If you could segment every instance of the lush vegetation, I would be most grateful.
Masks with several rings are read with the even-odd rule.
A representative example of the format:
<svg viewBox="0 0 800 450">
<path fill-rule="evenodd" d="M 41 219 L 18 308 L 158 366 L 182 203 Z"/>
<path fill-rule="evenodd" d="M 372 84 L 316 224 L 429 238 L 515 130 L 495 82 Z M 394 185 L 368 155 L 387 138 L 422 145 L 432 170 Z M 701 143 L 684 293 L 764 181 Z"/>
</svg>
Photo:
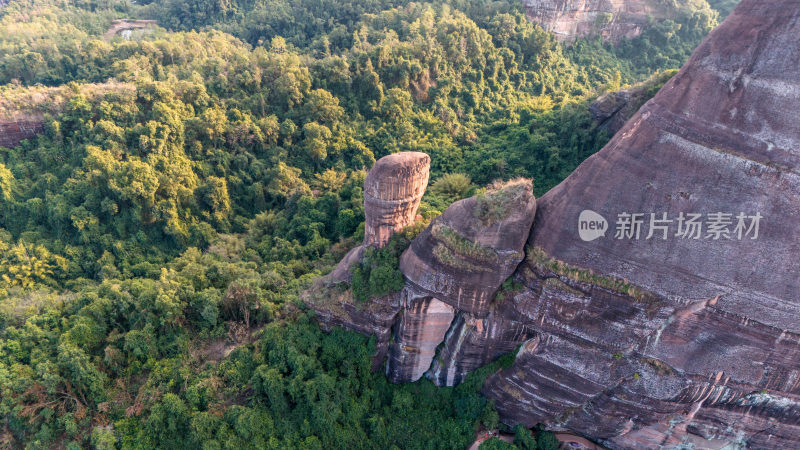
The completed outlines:
<svg viewBox="0 0 800 450">
<path fill-rule="evenodd" d="M 387 245 L 380 249 L 369 247 L 365 249 L 362 260 L 351 268 L 352 278 L 350 285 L 354 298 L 362 302 L 367 300 L 384 296 L 402 289 L 404 282 L 403 275 L 399 269 L 399 258 L 408 247 L 413 239 L 428 225 L 429 220 L 421 220 L 392 235 Z"/>
<path fill-rule="evenodd" d="M 432 157 L 432 186 L 419 211 L 427 219 L 497 178 L 534 177 L 537 195 L 554 186 L 609 139 L 594 127 L 586 106 L 597 94 L 679 65 L 715 22 L 716 13 L 702 1 L 683 16 L 648 28 L 644 36 L 614 47 L 588 40 L 567 48 L 526 20 L 519 7 L 509 3 L 456 0 L 424 4 L 401 1 L 211 0 L 194 1 L 12 0 L 0 8 L 0 116 L 43 121 L 44 133 L 11 149 L 0 150 L 0 447 L 205 447 L 415 448 L 430 443 L 437 447 L 464 448 L 478 426 L 497 427 L 497 412 L 476 392 L 492 367 L 481 369 L 456 389 L 436 389 L 427 381 L 397 387 L 367 370 L 373 349 L 366 338 L 339 331 L 326 336 L 313 325 L 297 295 L 363 238 L 363 183 L 366 171 L 381 156 L 403 150 L 425 151 Z M 381 295 L 398 286 L 397 258 L 410 237 L 400 235 L 387 251 L 369 253 L 355 283 L 361 299 Z M 160 26 L 130 39 L 102 37 L 115 18 L 158 18 Z"/>
</svg>

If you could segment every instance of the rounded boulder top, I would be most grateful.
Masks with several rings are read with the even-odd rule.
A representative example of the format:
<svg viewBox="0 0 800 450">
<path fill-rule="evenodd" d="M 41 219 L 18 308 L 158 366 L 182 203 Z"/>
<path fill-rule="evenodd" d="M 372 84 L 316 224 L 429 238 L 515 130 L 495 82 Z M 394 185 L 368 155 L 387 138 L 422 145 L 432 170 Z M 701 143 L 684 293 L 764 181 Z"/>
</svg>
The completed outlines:
<svg viewBox="0 0 800 450">
<path fill-rule="evenodd" d="M 428 182 L 430 165 L 430 157 L 426 153 L 418 152 L 401 152 L 381 157 L 370 170 L 366 178 L 364 188 L 365 196 L 385 201 L 400 200 L 408 200 L 409 198 L 420 197 L 424 194 Z"/>
</svg>

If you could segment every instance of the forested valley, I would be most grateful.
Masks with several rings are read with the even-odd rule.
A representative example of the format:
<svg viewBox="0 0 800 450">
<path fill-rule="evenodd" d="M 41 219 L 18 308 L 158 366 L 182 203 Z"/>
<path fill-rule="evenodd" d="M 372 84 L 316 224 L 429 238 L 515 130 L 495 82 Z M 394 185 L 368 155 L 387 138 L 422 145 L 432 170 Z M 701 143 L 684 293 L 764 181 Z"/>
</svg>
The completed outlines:
<svg viewBox="0 0 800 450">
<path fill-rule="evenodd" d="M 0 148 L 0 448 L 467 448 L 479 427 L 497 428 L 499 416 L 479 392 L 484 377 L 509 361 L 513 354 L 475 372 L 457 388 L 437 388 L 427 380 L 395 386 L 369 368 L 375 341 L 344 330 L 322 333 L 298 295 L 364 238 L 363 184 L 367 169 L 381 156 L 401 151 L 423 151 L 431 156 L 431 184 L 419 210 L 425 221 L 497 179 L 533 178 L 536 195 L 545 194 L 611 138 L 593 122 L 587 105 L 600 94 L 654 77 L 667 80 L 735 2 L 672 0 L 686 5 L 681 16 L 651 25 L 640 36 L 613 46 L 595 38 L 564 45 L 527 19 L 518 2 L 442 0 L 426 3 L 398 0 L 139 0 L 12 0 L 0 7 L 0 117 L 40 120 L 44 131 L 12 148 Z M 156 20 L 157 24 L 124 36 L 106 33 L 116 18 Z M 517 428 L 517 447 L 552 448 L 552 435 Z"/>
</svg>

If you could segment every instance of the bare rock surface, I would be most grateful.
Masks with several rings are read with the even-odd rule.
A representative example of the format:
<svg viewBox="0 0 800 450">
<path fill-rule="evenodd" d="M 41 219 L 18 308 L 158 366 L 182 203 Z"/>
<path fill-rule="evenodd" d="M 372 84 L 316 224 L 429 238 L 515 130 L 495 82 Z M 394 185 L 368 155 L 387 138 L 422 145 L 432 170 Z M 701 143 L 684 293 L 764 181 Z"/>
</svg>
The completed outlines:
<svg viewBox="0 0 800 450">
<path fill-rule="evenodd" d="M 513 366 L 491 377 L 484 388 L 506 423 L 546 424 L 597 439 L 614 448 L 672 448 L 697 439 L 763 448 L 791 448 L 800 440 L 800 231 L 795 220 L 800 209 L 800 123 L 792 112 L 800 108 L 800 4 L 789 0 L 745 1 L 701 44 L 685 67 L 621 129 L 602 151 L 588 159 L 566 180 L 540 199 L 526 261 L 516 273 L 528 288 L 514 297 L 538 336 L 522 348 Z M 584 209 L 594 211 L 610 222 L 607 234 L 586 242 L 579 235 L 579 216 Z M 640 239 L 616 239 L 616 226 L 622 213 L 645 213 Z M 704 228 L 697 240 L 676 236 L 678 216 L 701 213 Z M 709 215 L 719 212 L 733 215 L 729 237 L 709 237 Z M 752 233 L 739 239 L 734 231 L 739 213 L 762 216 L 758 237 Z M 647 240 L 651 213 L 673 219 L 665 240 L 660 229 Z"/>
<path fill-rule="evenodd" d="M 496 359 L 502 355 L 513 351 L 519 344 L 537 336 L 533 329 L 514 306 L 504 304 L 510 294 L 505 294 L 490 306 L 489 314 L 483 318 L 478 318 L 467 312 L 459 312 L 448 331 L 442 348 L 426 376 L 439 386 L 452 386 L 461 383 L 468 373 Z"/>
<path fill-rule="evenodd" d="M 572 41 L 577 38 L 591 36 L 602 36 L 606 41 L 617 42 L 624 38 L 631 38 L 639 35 L 652 19 L 661 19 L 671 17 L 674 13 L 674 5 L 669 2 L 657 0 L 521 0 L 528 18 L 539 25 L 546 31 L 552 32 L 561 41 Z"/>
<path fill-rule="evenodd" d="M 17 121 L 0 121 L 0 147 L 12 148 L 19 144 L 22 140 L 30 139 L 43 132 L 44 128 L 42 121 L 22 120 Z"/>
<path fill-rule="evenodd" d="M 412 382 L 421 378 L 431 365 L 437 346 L 441 343 L 453 320 L 455 313 L 453 307 L 432 297 L 420 295 L 412 289 L 405 288 L 402 292 L 401 297 L 404 302 L 402 313 L 394 331 L 395 340 L 389 347 L 388 359 L 386 369 L 389 380 L 393 382 Z"/>
<path fill-rule="evenodd" d="M 612 135 L 617 133 L 641 106 L 655 94 L 672 75 L 672 70 L 658 74 L 645 81 L 620 90 L 605 93 L 590 104 L 589 111 L 598 127 L 607 131 Z"/>
<path fill-rule="evenodd" d="M 424 231 L 415 239 L 400 260 L 400 269 L 406 277 L 408 285 L 437 298 L 461 311 L 466 311 L 478 317 L 487 316 L 491 302 L 501 285 L 514 271 L 524 256 L 523 249 L 535 214 L 536 203 L 529 180 L 516 180 L 508 183 L 492 187 L 485 194 L 455 202 Z"/>
<path fill-rule="evenodd" d="M 430 158 L 427 154 L 419 152 L 400 152 L 383 157 L 377 161 L 368 174 L 364 184 L 365 212 L 365 232 L 364 245 L 381 248 L 387 244 L 391 235 L 409 225 L 413 224 L 418 206 L 427 186 L 429 176 Z"/>
<path fill-rule="evenodd" d="M 568 179 L 539 199 L 514 196 L 512 212 L 480 197 L 456 202 L 419 235 L 402 257 L 400 266 L 407 279 L 405 288 L 388 299 L 373 299 L 363 310 L 387 307 L 385 314 L 338 315 L 325 321 L 378 335 L 389 355 L 385 369 L 392 382 L 414 381 L 425 373 L 439 385 L 460 383 L 466 373 L 521 344 L 513 365 L 490 376 L 483 388 L 506 424 L 545 425 L 554 430 L 568 430 L 615 448 L 720 448 L 727 445 L 757 448 L 796 448 L 800 438 L 800 293 L 800 124 L 795 113 L 800 107 L 800 4 L 792 0 L 744 0 L 696 51 L 686 66 L 628 121 L 604 149 L 584 162 Z M 604 232 L 582 235 L 579 220 L 589 210 L 596 225 L 605 220 Z M 627 214 L 642 214 L 639 232 L 623 226 Z M 700 232 L 684 234 L 690 214 L 699 214 Z M 748 221 L 738 236 L 737 215 Z"/>
</svg>

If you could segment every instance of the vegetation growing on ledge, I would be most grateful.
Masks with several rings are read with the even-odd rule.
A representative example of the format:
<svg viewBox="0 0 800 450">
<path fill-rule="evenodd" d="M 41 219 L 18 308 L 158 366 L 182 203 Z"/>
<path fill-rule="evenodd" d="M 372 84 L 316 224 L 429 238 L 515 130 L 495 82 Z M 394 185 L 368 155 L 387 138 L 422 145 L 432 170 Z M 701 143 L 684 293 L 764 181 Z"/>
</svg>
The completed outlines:
<svg viewBox="0 0 800 450">
<path fill-rule="evenodd" d="M 577 282 L 594 285 L 626 295 L 640 301 L 645 301 L 649 295 L 646 291 L 624 280 L 614 277 L 596 274 L 591 270 L 576 268 L 564 262 L 551 257 L 542 249 L 538 247 L 527 247 L 527 262 L 541 270 L 553 272 L 558 275 L 566 277 Z"/>
<path fill-rule="evenodd" d="M 502 283 L 496 295 L 496 301 L 502 301 L 506 299 L 506 297 L 511 298 L 515 292 L 519 292 L 525 287 L 524 284 L 517 282 L 512 275 Z"/>
<path fill-rule="evenodd" d="M 392 235 L 389 242 L 384 248 L 378 249 L 369 246 L 365 250 L 361 262 L 353 265 L 350 270 L 352 275 L 351 288 L 355 299 L 362 302 L 387 295 L 402 289 L 404 285 L 403 275 L 399 268 L 399 258 L 408 247 L 413 239 L 428 225 L 429 221 L 424 220 L 411 225 Z"/>
<path fill-rule="evenodd" d="M 489 185 L 485 191 L 479 192 L 476 196 L 476 204 L 473 212 L 476 218 L 480 220 L 485 226 L 499 222 L 507 218 L 520 207 L 526 203 L 533 195 L 531 179 L 520 178 L 516 178 L 508 181 L 496 181 Z"/>
<path fill-rule="evenodd" d="M 472 241 L 464 237 L 452 228 L 442 223 L 435 223 L 431 229 L 431 234 L 450 250 L 458 255 L 464 256 L 480 262 L 491 263 L 496 263 L 499 259 L 497 253 L 491 248 Z"/>
<path fill-rule="evenodd" d="M 491 269 L 486 266 L 474 264 L 465 259 L 460 255 L 449 249 L 450 248 L 440 243 L 434 247 L 433 252 L 434 257 L 441 263 L 455 269 L 475 272 L 482 271 L 487 271 Z"/>
</svg>

